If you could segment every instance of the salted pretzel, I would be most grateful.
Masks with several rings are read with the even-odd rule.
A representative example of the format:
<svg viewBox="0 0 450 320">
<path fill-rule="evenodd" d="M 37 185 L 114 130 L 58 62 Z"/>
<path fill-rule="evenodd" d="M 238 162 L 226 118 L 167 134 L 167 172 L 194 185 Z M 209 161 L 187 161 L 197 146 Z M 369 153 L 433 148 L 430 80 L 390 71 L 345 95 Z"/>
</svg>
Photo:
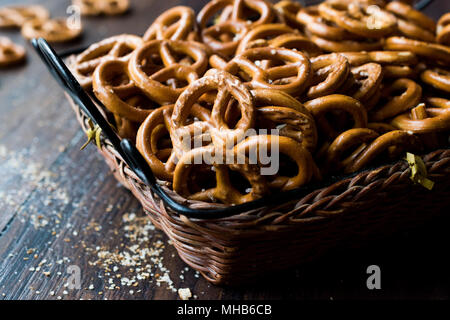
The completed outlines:
<svg viewBox="0 0 450 320">
<path fill-rule="evenodd" d="M 261 24 L 265 24 L 272 23 L 276 17 L 275 11 L 272 4 L 271 4 L 266 0 L 234 0 L 233 9 L 231 17 L 232 21 L 244 21 L 250 26 L 248 27 L 253 27 Z M 255 12 L 260 16 L 254 21 L 248 19 L 249 15 L 248 11 Z"/>
<path fill-rule="evenodd" d="M 315 57 L 311 59 L 311 64 L 313 72 L 313 77 L 311 83 L 311 85 L 306 94 L 309 99 L 313 99 L 322 96 L 331 94 L 337 91 L 343 84 L 346 80 L 350 71 L 350 68 L 348 62 L 345 57 L 339 54 L 333 53 L 332 54 L 322 55 Z"/>
<path fill-rule="evenodd" d="M 354 80 L 354 84 L 351 90 L 351 96 L 356 99 L 364 103 L 368 101 L 373 98 L 377 91 L 379 91 L 380 87 L 383 77 L 383 69 L 380 64 L 374 63 L 368 63 L 360 66 L 351 68 L 351 72 Z"/>
<path fill-rule="evenodd" d="M 320 13 L 324 18 L 334 22 L 339 26 L 350 32 L 364 37 L 375 38 L 380 38 L 390 34 L 395 31 L 396 25 L 396 19 L 393 15 L 377 6 L 367 5 L 369 4 L 353 1 L 354 2 L 339 0 L 329 0 L 318 5 L 318 9 Z"/>
<path fill-rule="evenodd" d="M 245 22 L 239 21 L 227 21 L 220 24 L 211 26 L 211 27 L 202 30 L 201 34 L 201 38 L 204 44 L 208 46 L 211 50 L 223 56 L 233 56 L 239 46 L 240 40 L 248 31 L 248 26 Z"/>
<path fill-rule="evenodd" d="M 155 103 L 149 99 L 141 89 L 139 89 L 131 79 L 129 75 L 127 62 L 119 60 L 105 60 L 96 68 L 93 77 L 93 91 L 97 98 L 115 115 L 125 119 L 139 124 L 143 122 L 148 115 L 155 109 Z"/>
<path fill-rule="evenodd" d="M 63 42 L 72 40 L 80 36 L 82 29 L 81 25 L 70 25 L 68 20 L 65 18 L 56 18 L 49 20 L 43 20 L 35 19 L 26 21 L 23 25 L 21 31 L 22 35 L 27 39 L 39 38 L 41 37 L 45 39 L 49 42 Z"/>
<path fill-rule="evenodd" d="M 283 34 L 295 33 L 295 30 L 284 24 L 278 23 L 276 24 L 264 24 L 256 26 L 253 28 L 242 38 L 236 51 L 236 54 L 239 54 L 252 47 L 251 43 L 257 41 L 263 42 L 261 43 L 264 44 L 259 46 L 266 46 L 270 44 L 269 40 Z M 266 39 L 268 41 L 262 41 Z"/>
<path fill-rule="evenodd" d="M 310 152 L 305 149 L 296 141 L 288 137 L 269 135 L 258 135 L 254 136 L 250 136 L 235 146 L 234 151 L 238 158 L 244 156 L 251 158 L 257 158 L 259 163 L 261 152 L 261 147 L 268 151 L 274 151 L 274 149 L 280 154 L 286 155 L 296 163 L 297 167 L 296 175 L 292 177 L 277 175 L 269 183 L 270 188 L 275 189 L 279 189 L 282 191 L 291 190 L 299 187 L 309 182 L 317 172 L 316 166 Z M 273 155 L 272 153 L 270 160 L 271 164 L 278 159 L 273 159 Z"/>
<path fill-rule="evenodd" d="M 426 133 L 441 132 L 450 130 L 450 109 L 448 105 L 444 108 L 437 107 L 429 108 L 425 108 L 425 104 L 421 104 L 409 112 L 404 113 L 394 118 L 391 122 L 392 125 L 397 128 L 410 131 L 416 133 Z M 422 115 L 418 116 L 419 111 Z"/>
<path fill-rule="evenodd" d="M 139 128 L 136 140 L 136 146 L 146 160 L 156 177 L 163 180 L 172 181 L 177 159 L 176 158 L 171 146 L 167 146 L 163 149 L 159 148 L 158 143 L 164 135 L 170 134 L 171 130 L 169 120 L 172 114 L 174 105 L 166 105 L 154 110 L 145 120 Z M 196 118 L 200 121 L 208 121 L 210 118 L 210 112 L 206 109 L 198 105 L 194 105 L 191 110 L 192 117 Z M 192 137 L 195 132 L 191 132 Z"/>
<path fill-rule="evenodd" d="M 367 146 L 369 144 L 379 136 L 378 132 L 368 128 L 354 128 L 345 131 L 335 138 L 335 140 L 327 147 L 325 158 L 325 162 L 326 170 L 338 171 L 339 170 L 347 170 L 346 168 L 354 162 L 356 158 Z M 344 154 L 346 158 L 343 158 Z"/>
<path fill-rule="evenodd" d="M 143 38 L 145 41 L 154 40 L 187 40 L 195 30 L 195 12 L 190 7 L 182 6 L 177 6 L 166 11 L 157 18 L 144 34 Z"/>
<path fill-rule="evenodd" d="M 336 25 L 334 22 L 324 19 L 320 14 L 317 6 L 309 6 L 301 9 L 297 14 L 296 18 L 304 27 L 309 33 L 318 37 L 335 41 L 346 40 L 360 40 L 361 37 L 352 33 L 348 32 L 347 30 Z"/>
<path fill-rule="evenodd" d="M 212 0 L 207 3 L 201 10 L 198 14 L 196 19 L 200 30 L 202 30 L 210 26 L 211 19 L 216 16 L 219 18 L 214 21 L 212 21 L 211 25 L 221 23 L 231 19 L 232 12 L 233 10 L 234 0 Z"/>
<path fill-rule="evenodd" d="M 82 15 L 98 15 L 102 14 L 109 15 L 117 15 L 125 13 L 129 7 L 129 0 L 72 0 L 73 4 L 79 7 Z"/>
<path fill-rule="evenodd" d="M 302 147 L 312 152 L 315 148 L 317 144 L 318 136 L 314 119 L 310 112 L 297 100 L 284 92 L 270 89 L 255 89 L 251 91 L 254 98 L 254 102 L 256 110 L 256 129 L 271 129 L 275 128 L 279 130 L 279 135 L 289 137 L 300 143 Z"/>
<path fill-rule="evenodd" d="M 394 130 L 381 135 L 373 141 L 355 158 L 353 162 L 346 167 L 345 172 L 348 173 L 357 172 L 372 162 L 382 153 L 388 151 L 389 148 L 394 147 L 403 151 L 404 152 L 417 150 L 421 147 L 419 139 L 415 135 L 410 132 L 402 130 Z M 396 150 L 396 154 L 401 151 Z"/>
<path fill-rule="evenodd" d="M 446 64 L 446 65 L 450 65 L 450 48 L 446 46 L 433 43 L 429 43 L 421 41 L 409 39 L 402 37 L 391 37 L 386 39 L 385 44 L 385 48 L 389 50 L 406 51 L 410 51 L 414 53 L 419 56 L 422 56 L 431 60 L 437 60 L 442 62 Z"/>
<path fill-rule="evenodd" d="M 303 8 L 301 4 L 295 1 L 287 0 L 282 0 L 280 1 L 274 5 L 274 9 L 278 12 L 286 24 L 292 27 L 297 29 L 301 29 L 302 28 L 302 24 L 297 20 L 297 13 Z"/>
<path fill-rule="evenodd" d="M 398 1 L 393 1 L 388 3 L 385 9 L 390 12 L 394 14 L 397 18 L 397 23 L 398 29 L 402 35 L 410 38 L 424 41 L 429 42 L 435 42 L 435 37 L 436 23 L 421 12 L 416 10 L 409 5 Z"/>
<path fill-rule="evenodd" d="M 400 78 L 393 82 L 389 87 L 385 88 L 384 96 L 388 99 L 388 102 L 377 108 L 370 114 L 370 119 L 373 121 L 381 121 L 395 116 L 403 112 L 416 106 L 419 102 L 421 98 L 422 92 L 422 87 L 412 80 L 404 78 Z M 393 93 L 401 91 L 400 95 L 391 96 Z"/>
<path fill-rule="evenodd" d="M 438 43 L 445 45 L 450 46 L 450 13 L 445 13 L 438 21 L 436 31 L 436 39 Z"/>
<path fill-rule="evenodd" d="M 8 38 L 4 37 L 0 37 L 0 67 L 8 67 L 16 64 L 21 62 L 25 60 L 26 53 L 23 47 L 14 43 Z"/>
<path fill-rule="evenodd" d="M 320 97 L 306 102 L 304 105 L 310 112 L 313 116 L 319 129 L 319 134 L 323 133 L 326 139 L 333 139 L 345 130 L 341 128 L 335 129 L 329 124 L 325 117 L 325 115 L 331 112 L 343 112 L 350 115 L 353 121 L 352 126 L 354 128 L 363 128 L 367 127 L 367 113 L 363 105 L 357 100 L 351 97 L 339 94 L 334 94 L 326 96 Z"/>
<path fill-rule="evenodd" d="M 176 166 L 173 177 L 173 187 L 174 191 L 190 200 L 205 201 L 219 201 L 226 204 L 233 205 L 245 203 L 259 198 L 268 193 L 268 187 L 257 165 L 239 164 L 227 165 L 222 153 L 213 146 L 207 146 L 205 147 L 193 149 L 183 155 Z M 208 189 L 192 190 L 191 178 L 195 175 L 195 168 L 210 165 L 215 175 L 216 186 Z M 243 178 L 249 182 L 251 188 L 242 192 L 235 188 L 230 177 L 230 170 L 238 172 Z M 196 163 L 196 159 L 200 159 L 200 163 Z"/>
<path fill-rule="evenodd" d="M 308 83 L 311 73 L 311 66 L 309 60 L 304 53 L 288 49 L 280 48 L 261 47 L 249 49 L 237 56 L 228 63 L 225 70 L 235 75 L 241 72 L 245 74 L 246 84 L 251 88 L 263 88 L 283 91 L 294 96 L 299 95 L 304 91 Z M 264 69 L 259 65 L 258 61 L 271 60 L 275 62 L 281 63 L 281 65 L 277 65 Z"/>
<path fill-rule="evenodd" d="M 36 19 L 44 21 L 48 19 L 50 15 L 48 11 L 45 7 L 38 5 L 29 5 L 27 6 L 9 6 L 0 8 L 0 28 L 18 28 L 22 27 L 24 23 L 28 20 Z"/>
<path fill-rule="evenodd" d="M 192 43 L 183 41 L 159 40 L 154 40 L 146 43 L 134 51 L 130 59 L 129 66 L 129 71 L 132 78 L 140 88 L 146 92 L 149 97 L 160 104 L 174 103 L 178 97 L 185 88 L 185 83 L 189 84 L 198 79 L 206 70 L 208 61 L 206 53 L 200 45 L 196 45 Z M 191 60 L 191 64 L 182 64 L 176 56 L 184 56 Z M 171 84 L 164 84 L 170 80 Z"/>
<path fill-rule="evenodd" d="M 84 88 L 89 90 L 92 86 L 92 74 L 97 66 L 103 61 L 112 59 L 116 60 L 128 61 L 132 52 L 143 43 L 142 38 L 134 35 L 122 34 L 123 35 L 114 36 L 93 44 L 79 55 L 78 54 L 69 66 L 77 79 Z"/>
<path fill-rule="evenodd" d="M 172 129 L 171 136 L 175 151 L 179 157 L 186 149 L 182 141 L 186 134 L 192 131 L 189 126 L 196 126 L 201 132 L 208 131 L 215 146 L 231 147 L 243 139 L 246 132 L 253 127 L 255 120 L 253 101 L 253 97 L 248 89 L 237 78 L 226 72 L 214 69 L 212 69 L 206 73 L 204 77 L 192 83 L 180 96 L 176 102 L 172 116 Z M 191 125 L 186 125 L 187 117 L 190 113 L 193 106 L 201 96 L 209 92 L 217 92 L 215 96 L 211 112 L 211 118 L 209 122 L 195 122 Z M 231 129 L 225 120 L 225 113 L 228 105 L 232 98 L 237 100 L 240 113 L 240 118 Z"/>
<path fill-rule="evenodd" d="M 328 52 L 335 52 L 358 51 L 371 51 L 378 50 L 382 48 L 382 41 L 379 39 L 366 39 L 365 41 L 347 40 L 337 41 L 324 38 L 308 33 L 307 34 L 308 36 L 314 44 L 315 44 L 321 49 Z"/>
<path fill-rule="evenodd" d="M 433 69 L 428 69 L 422 72 L 420 76 L 422 81 L 436 88 L 437 89 L 450 93 L 450 71 L 445 70 L 440 68 L 435 68 Z"/>
</svg>

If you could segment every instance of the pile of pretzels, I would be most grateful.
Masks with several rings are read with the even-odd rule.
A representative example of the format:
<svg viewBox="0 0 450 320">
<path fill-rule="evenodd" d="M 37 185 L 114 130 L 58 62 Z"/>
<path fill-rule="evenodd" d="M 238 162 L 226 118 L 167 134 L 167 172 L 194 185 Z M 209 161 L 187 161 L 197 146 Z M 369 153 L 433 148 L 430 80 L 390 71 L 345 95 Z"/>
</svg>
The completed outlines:
<svg viewBox="0 0 450 320">
<path fill-rule="evenodd" d="M 316 6 L 303 7 L 295 1 L 283 1 L 273 4 L 265 0 L 212 0 L 197 14 L 189 7 L 179 6 L 166 11 L 155 20 L 142 37 L 125 34 L 112 37 L 96 43 L 69 61 L 70 67 L 84 88 L 96 97 L 106 108 L 105 112 L 121 137 L 133 140 L 159 181 L 186 199 L 235 205 L 254 200 L 279 191 L 291 190 L 331 175 L 356 172 L 368 167 L 404 156 L 406 152 L 420 152 L 448 145 L 450 125 L 450 15 L 446 14 L 436 23 L 404 2 L 375 0 L 327 0 Z M 264 175 L 263 170 L 269 171 L 271 164 L 262 160 L 259 150 L 279 152 L 279 169 Z"/>
</svg>

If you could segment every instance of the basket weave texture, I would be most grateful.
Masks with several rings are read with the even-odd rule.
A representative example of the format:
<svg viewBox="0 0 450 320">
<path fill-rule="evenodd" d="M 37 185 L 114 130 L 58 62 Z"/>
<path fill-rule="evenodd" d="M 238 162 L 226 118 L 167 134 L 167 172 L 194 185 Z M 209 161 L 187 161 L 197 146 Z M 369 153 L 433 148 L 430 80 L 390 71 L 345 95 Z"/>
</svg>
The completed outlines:
<svg viewBox="0 0 450 320">
<path fill-rule="evenodd" d="M 428 176 L 435 184 L 431 192 L 410 180 L 411 171 L 405 160 L 362 172 L 316 190 L 298 199 L 276 207 L 264 207 L 230 217 L 212 220 L 191 219 L 178 215 L 165 205 L 134 173 L 125 163 L 109 141 L 102 138 L 100 151 L 118 181 L 128 188 L 141 203 L 154 225 L 164 231 L 172 241 L 182 260 L 199 272 L 209 281 L 215 284 L 234 285 L 253 280 L 259 276 L 310 261 L 337 247 L 344 248 L 357 247 L 401 232 L 444 214 L 450 203 L 450 149 L 437 150 L 422 156 L 428 171 Z M 84 131 L 90 129 L 89 120 L 76 104 L 68 98 Z M 209 203 L 192 203 L 167 189 L 168 193 L 177 200 L 194 208 L 211 207 Z"/>
</svg>

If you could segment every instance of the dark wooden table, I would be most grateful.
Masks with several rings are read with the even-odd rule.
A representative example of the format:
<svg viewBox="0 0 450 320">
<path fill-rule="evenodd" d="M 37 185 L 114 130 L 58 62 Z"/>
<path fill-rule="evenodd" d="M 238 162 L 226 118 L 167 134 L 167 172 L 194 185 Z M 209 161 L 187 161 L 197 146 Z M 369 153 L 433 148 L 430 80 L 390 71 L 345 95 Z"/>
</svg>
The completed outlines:
<svg viewBox="0 0 450 320">
<path fill-rule="evenodd" d="M 61 90 L 51 78 L 29 44 L 15 31 L 0 30 L 0 35 L 6 35 L 26 47 L 28 60 L 25 65 L 0 71 L 0 299 L 178 299 L 177 288 L 189 288 L 196 299 L 296 299 L 393 298 L 448 299 L 450 295 L 450 265 L 447 261 L 448 224 L 443 223 L 426 226 L 411 234 L 400 234 L 395 238 L 358 250 L 334 252 L 317 262 L 278 274 L 271 274 L 252 285 L 230 288 L 224 288 L 211 285 L 179 259 L 174 248 L 163 233 L 155 229 L 145 217 L 139 204 L 126 189 L 118 185 L 92 144 L 84 151 L 79 150 L 85 138 Z M 154 18 L 165 9 L 180 4 L 189 4 L 198 10 L 207 0 L 180 1 L 132 0 L 132 11 L 125 16 L 113 17 L 83 18 L 84 30 L 83 38 L 76 42 L 57 46 L 58 51 L 81 46 L 118 33 L 143 33 Z M 373 264 L 381 267 L 381 290 L 368 290 L 366 284 L 368 266 Z M 35 1 L 50 9 L 53 16 L 64 16 L 70 1 Z M 435 18 L 450 10 L 449 1 L 435 1 L 426 11 Z M 72 281 L 70 270 L 79 270 L 81 285 L 79 289 L 66 285 Z M 1 0 L 0 5 L 16 2 Z"/>
</svg>

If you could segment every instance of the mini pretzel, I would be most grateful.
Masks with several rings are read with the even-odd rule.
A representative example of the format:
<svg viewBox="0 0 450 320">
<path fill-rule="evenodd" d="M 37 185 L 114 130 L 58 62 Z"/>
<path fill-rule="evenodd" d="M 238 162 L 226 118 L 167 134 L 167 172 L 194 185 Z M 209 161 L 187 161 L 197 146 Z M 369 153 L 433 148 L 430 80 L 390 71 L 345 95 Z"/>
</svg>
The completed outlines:
<svg viewBox="0 0 450 320">
<path fill-rule="evenodd" d="M 0 67 L 8 67 L 24 61 L 26 53 L 23 47 L 13 43 L 11 40 L 5 37 L 0 37 Z"/>
<path fill-rule="evenodd" d="M 80 6 L 81 14 L 86 15 L 98 15 L 102 14 L 111 15 L 116 15 L 125 13 L 129 7 L 129 0 L 72 0 L 73 5 Z"/>
<path fill-rule="evenodd" d="M 250 26 L 248 27 L 253 27 L 262 24 L 267 24 L 273 22 L 276 16 L 275 11 L 272 5 L 268 1 L 264 0 L 234 0 L 234 5 L 232 15 L 231 17 L 233 21 L 244 21 Z M 255 21 L 248 20 L 246 10 L 251 10 L 257 12 L 259 15 L 258 19 Z"/>
<path fill-rule="evenodd" d="M 11 6 L 0 8 L 0 28 L 18 28 L 22 27 L 24 23 L 28 20 L 36 19 L 41 20 L 47 20 L 50 16 L 48 11 L 45 7 L 38 5 L 29 5 L 27 6 Z"/>
<path fill-rule="evenodd" d="M 361 38 L 360 36 L 351 33 L 346 30 L 338 26 L 333 22 L 327 20 L 323 18 L 320 14 L 317 6 L 309 6 L 311 7 L 302 8 L 298 13 L 296 18 L 310 33 L 321 38 L 329 39 L 334 41 L 347 40 L 357 40 Z"/>
<path fill-rule="evenodd" d="M 388 102 L 376 110 L 371 114 L 371 120 L 375 121 L 379 121 L 387 119 L 395 116 L 411 108 L 416 106 L 419 102 L 422 94 L 422 88 L 416 83 L 412 80 L 404 78 L 402 78 L 395 81 L 390 87 L 386 88 L 385 95 L 391 99 Z M 392 92 L 400 91 L 399 90 L 403 91 L 401 94 L 393 97 L 390 96 Z"/>
<path fill-rule="evenodd" d="M 383 68 L 379 64 L 375 63 L 369 63 L 356 67 L 352 68 L 351 71 L 355 80 L 354 82 L 356 85 L 356 91 L 352 93 L 352 97 L 362 102 L 368 101 L 375 93 L 380 88 L 381 82 L 383 78 Z"/>
<path fill-rule="evenodd" d="M 235 154 L 239 157 L 241 155 L 245 155 L 251 158 L 250 154 L 256 155 L 260 156 L 260 149 L 262 146 L 266 150 L 272 150 L 273 147 L 278 148 L 279 154 L 283 154 L 294 160 L 298 168 L 297 173 L 294 177 L 286 177 L 277 175 L 274 180 L 269 182 L 269 186 L 283 191 L 295 189 L 309 182 L 315 174 L 316 169 L 315 164 L 310 153 L 297 142 L 290 138 L 282 136 L 264 135 L 258 135 L 249 137 L 234 147 Z"/>
<path fill-rule="evenodd" d="M 218 25 L 214 25 L 210 27 L 203 30 L 201 34 L 202 39 L 205 44 L 213 51 L 218 53 L 224 56 L 230 56 L 234 55 L 239 44 L 241 38 L 247 33 L 248 29 L 248 25 L 243 22 L 235 21 L 227 21 Z"/>
<path fill-rule="evenodd" d="M 273 47 L 289 49 L 300 51 L 306 54 L 310 57 L 314 57 L 320 54 L 321 52 L 320 48 L 309 39 L 299 34 L 293 33 L 284 34 L 274 38 L 274 39 L 269 40 L 269 45 Z"/>
<path fill-rule="evenodd" d="M 257 117 L 257 128 L 268 128 L 267 123 L 271 123 L 270 128 L 276 127 L 279 131 L 280 135 L 289 137 L 297 141 L 306 149 L 312 152 L 316 148 L 318 136 L 315 122 L 311 114 L 300 102 L 284 92 L 268 89 L 256 89 L 251 91 L 254 97 Z"/>
<path fill-rule="evenodd" d="M 97 43 L 92 44 L 91 46 L 76 57 L 70 66 L 69 66 L 79 82 L 86 89 L 90 89 L 92 86 L 92 74 L 98 65 L 105 60 L 116 59 L 124 61 L 128 61 L 132 51 L 143 43 L 142 38 L 132 35 L 122 34 L 124 35 L 115 36 L 105 39 Z"/>
<path fill-rule="evenodd" d="M 146 43 L 134 51 L 130 59 L 129 66 L 129 71 L 131 76 L 138 86 L 144 90 L 153 100 L 161 104 L 174 103 L 185 87 L 175 84 L 171 86 L 163 84 L 170 79 L 174 79 L 190 83 L 198 79 L 198 76 L 203 74 L 207 67 L 208 62 L 206 52 L 199 46 L 193 45 L 189 42 L 164 40 L 154 40 Z M 192 59 L 193 63 L 189 65 L 182 65 L 176 58 L 177 55 L 184 55 Z M 156 64 L 153 60 L 162 60 L 163 66 Z"/>
<path fill-rule="evenodd" d="M 42 37 L 49 42 L 63 42 L 72 40 L 76 38 L 81 34 L 82 30 L 81 26 L 78 27 L 74 26 L 70 26 L 65 18 L 55 18 L 57 19 L 46 20 L 42 20 L 36 19 L 25 22 L 21 30 L 22 35 L 27 39 L 32 40 L 30 39 Z"/>
<path fill-rule="evenodd" d="M 353 122 L 353 128 L 363 128 L 367 127 L 367 113 L 365 109 L 359 101 L 351 97 L 339 94 L 332 94 L 334 95 L 323 96 L 307 102 L 304 105 L 312 114 L 317 122 L 318 126 L 324 128 L 324 131 L 329 137 L 334 139 L 339 133 L 334 132 L 329 126 L 324 117 L 327 113 L 335 111 L 345 112 L 351 115 Z"/>
<path fill-rule="evenodd" d="M 436 30 L 436 39 L 438 43 L 445 45 L 450 46 L 450 13 L 446 13 L 439 19 Z"/>
<path fill-rule="evenodd" d="M 295 31 L 284 24 L 262 24 L 264 25 L 259 25 L 253 28 L 242 38 L 236 51 L 236 54 L 239 54 L 250 48 L 249 44 L 253 41 L 262 39 L 267 40 L 283 34 L 292 33 Z"/>
<path fill-rule="evenodd" d="M 202 30 L 209 26 L 208 24 L 213 17 L 219 14 L 222 9 L 222 14 L 219 15 L 219 23 L 225 22 L 227 20 L 231 19 L 231 16 L 233 9 L 234 0 L 212 0 L 207 3 L 200 11 L 197 16 L 197 23 L 201 31 Z"/>
<path fill-rule="evenodd" d="M 323 38 L 312 34 L 308 34 L 309 38 L 320 48 L 325 51 L 330 52 L 335 52 L 358 51 L 372 51 L 380 49 L 382 46 L 381 40 L 377 39 L 367 39 L 367 41 L 360 41 L 350 40 L 336 41 Z"/>
<path fill-rule="evenodd" d="M 274 5 L 274 9 L 278 11 L 281 16 L 286 24 L 294 28 L 301 29 L 302 25 L 296 18 L 297 14 L 302 8 L 301 4 L 295 1 L 287 0 L 282 0 L 280 1 Z"/>
<path fill-rule="evenodd" d="M 171 129 L 166 127 L 170 122 L 165 121 L 165 117 L 169 117 L 172 115 L 173 105 L 167 105 L 154 110 L 145 120 L 140 127 L 136 139 L 136 145 L 138 149 L 144 157 L 157 178 L 169 181 L 172 181 L 173 177 L 173 173 L 176 165 L 174 159 L 172 149 L 163 150 L 162 154 L 157 145 L 159 138 L 165 133 L 170 133 Z M 201 121 L 208 121 L 210 117 L 209 111 L 203 108 L 198 105 L 194 105 L 191 110 L 193 116 L 197 118 Z M 162 162 L 168 160 L 164 163 Z"/>
<path fill-rule="evenodd" d="M 241 70 L 252 79 L 247 84 L 252 88 L 262 88 L 280 90 L 295 96 L 301 94 L 307 86 L 311 71 L 309 59 L 303 53 L 288 49 L 264 47 L 262 48 L 255 48 L 249 49 L 237 56 L 227 64 L 226 71 L 236 75 Z M 271 67 L 265 70 L 258 66 L 256 61 L 262 60 L 273 60 L 282 62 L 283 65 Z"/>
<path fill-rule="evenodd" d="M 436 30 L 436 23 L 430 18 L 421 12 L 416 10 L 408 4 L 397 1 L 392 1 L 386 5 L 385 9 L 404 19 L 408 20 L 421 27 L 422 28 L 427 30 L 433 34 Z"/>
<path fill-rule="evenodd" d="M 149 102 L 145 97 L 144 93 L 137 87 L 129 77 L 128 68 L 128 63 L 120 60 L 105 60 L 96 68 L 93 77 L 93 90 L 98 99 L 114 114 L 129 120 L 129 121 L 141 123 L 154 110 L 154 104 Z M 130 102 L 131 98 L 135 98 Z"/>
<path fill-rule="evenodd" d="M 393 119 L 391 123 L 394 127 L 404 130 L 411 131 L 415 133 L 427 133 L 448 131 L 450 128 L 450 108 L 424 108 L 422 103 L 421 105 L 409 112 L 405 113 L 398 116 Z M 417 111 L 416 109 L 421 107 L 422 116 L 418 117 L 414 115 L 413 111 Z"/>
<path fill-rule="evenodd" d="M 314 85 L 309 88 L 307 92 L 307 97 L 311 99 L 331 94 L 337 90 L 346 80 L 350 70 L 348 62 L 345 57 L 339 54 L 333 53 L 332 54 L 322 55 L 311 59 L 312 64 L 312 69 L 314 73 L 312 81 Z"/>
<path fill-rule="evenodd" d="M 268 188 L 263 177 L 260 175 L 259 168 L 255 165 L 251 165 L 245 164 L 228 166 L 224 165 L 225 162 L 223 158 L 217 159 L 216 149 L 212 146 L 197 148 L 185 153 L 176 166 L 173 179 L 173 188 L 175 192 L 191 200 L 204 201 L 220 201 L 226 204 L 235 205 L 251 201 L 259 198 L 268 192 Z M 195 159 L 199 159 L 203 161 L 200 165 L 208 164 L 214 168 L 216 179 L 216 186 L 212 188 L 194 193 L 190 190 L 190 177 L 195 166 L 200 164 L 195 164 Z M 243 194 L 236 189 L 233 185 L 229 175 L 229 168 L 238 172 L 250 183 L 251 187 L 248 193 Z"/>
<path fill-rule="evenodd" d="M 378 137 L 380 135 L 375 131 L 368 128 L 354 128 L 343 132 L 334 140 L 328 148 L 326 154 L 326 165 L 328 170 L 336 171 L 344 168 L 344 171 L 352 163 L 365 147 Z M 345 154 L 349 154 L 349 150 L 355 150 L 343 160 L 342 157 Z"/>
<path fill-rule="evenodd" d="M 158 39 L 156 40 L 187 40 L 191 32 L 194 31 L 195 25 L 195 12 L 191 8 L 184 6 L 178 6 L 170 9 L 161 14 L 146 31 L 143 38 L 146 41 Z"/>
<path fill-rule="evenodd" d="M 410 149 L 418 149 L 419 142 L 418 138 L 411 133 L 406 131 L 400 130 L 395 130 L 382 135 L 377 138 L 371 143 L 357 156 L 353 162 L 346 167 L 345 172 L 350 173 L 358 171 L 373 161 L 379 155 L 383 152 L 394 146 L 403 150 L 404 151 L 413 151 Z"/>
<path fill-rule="evenodd" d="M 410 51 L 420 56 L 423 56 L 429 59 L 441 61 L 448 65 L 450 64 L 450 48 L 446 46 L 409 39 L 402 37 L 390 37 L 385 41 L 385 45 L 386 49 L 392 50 L 403 51 Z"/>
<path fill-rule="evenodd" d="M 431 70 L 425 70 L 425 71 L 421 73 L 421 79 L 426 83 L 436 88 L 447 92 L 450 93 L 450 71 L 438 68 L 435 68 Z"/>
<path fill-rule="evenodd" d="M 321 3 L 318 7 L 320 14 L 327 19 L 333 21 L 339 26 L 352 33 L 362 36 L 372 38 L 380 38 L 390 34 L 395 31 L 396 23 L 396 18 L 388 12 L 383 10 L 378 7 L 376 12 L 371 11 L 373 7 L 363 3 L 353 2 L 338 0 L 328 0 L 328 1 Z"/>
<path fill-rule="evenodd" d="M 185 149 L 181 140 L 187 129 L 186 123 L 187 117 L 190 113 L 193 106 L 203 94 L 213 91 L 217 91 L 211 113 L 211 119 L 209 123 L 198 122 L 194 125 L 209 129 L 213 143 L 217 146 L 226 146 L 233 145 L 242 140 L 247 130 L 253 127 L 255 119 L 253 103 L 253 97 L 246 87 L 235 77 L 226 72 L 212 69 L 202 78 L 194 82 L 182 93 L 176 102 L 172 116 L 172 121 L 173 133 L 171 135 L 175 150 L 178 153 Z M 241 116 L 233 128 L 229 127 L 224 118 L 226 109 L 232 97 L 237 100 Z"/>
</svg>

